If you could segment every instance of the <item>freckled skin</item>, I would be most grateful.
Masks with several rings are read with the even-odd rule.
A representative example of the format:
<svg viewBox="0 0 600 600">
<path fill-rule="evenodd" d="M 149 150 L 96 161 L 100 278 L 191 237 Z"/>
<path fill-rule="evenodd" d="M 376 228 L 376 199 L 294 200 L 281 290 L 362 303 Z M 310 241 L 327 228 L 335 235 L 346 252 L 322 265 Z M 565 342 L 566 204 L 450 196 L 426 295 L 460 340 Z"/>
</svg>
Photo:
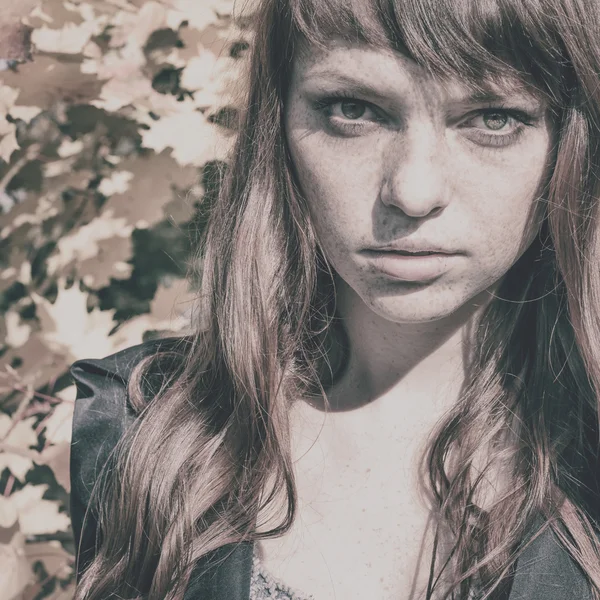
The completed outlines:
<svg viewBox="0 0 600 600">
<path fill-rule="evenodd" d="M 334 42 L 326 53 L 304 53 L 294 66 L 285 117 L 287 139 L 300 186 L 307 199 L 318 236 L 328 260 L 345 283 L 380 317 L 398 323 L 422 323 L 445 318 L 498 283 L 536 237 L 543 212 L 543 203 L 537 201 L 547 177 L 552 140 L 551 127 L 542 108 L 534 126 L 526 126 L 523 135 L 503 148 L 479 142 L 478 133 L 500 134 L 514 130 L 514 120 L 501 131 L 491 131 L 477 111 L 485 105 L 457 103 L 466 88 L 456 80 L 443 85 L 403 55 L 368 47 Z M 359 250 L 404 238 L 424 240 L 463 253 L 439 279 L 417 288 L 389 279 L 374 270 Z M 357 135 L 339 135 L 327 123 L 353 123 L 337 104 L 328 117 L 314 108 L 313 100 L 331 83 L 315 73 L 326 68 L 357 78 L 374 88 L 381 97 L 376 100 L 354 96 L 385 115 L 380 123 L 369 108 L 359 120 L 366 125 Z"/>
<path fill-rule="evenodd" d="M 298 184 L 306 198 L 322 249 L 337 274 L 335 304 L 346 328 L 351 352 L 344 375 L 327 393 L 332 412 L 324 411 L 318 403 L 297 402 L 291 413 L 291 445 L 299 502 L 299 515 L 291 529 L 280 538 L 260 541 L 266 567 L 289 585 L 323 599 L 425 597 L 433 542 L 428 504 L 421 492 L 421 458 L 435 424 L 459 397 L 464 373 L 463 333 L 470 319 L 537 235 L 545 203 L 537 201 L 549 173 L 552 131 L 538 102 L 510 97 L 506 107 L 527 107 L 533 125 L 493 146 L 486 135 L 505 135 L 481 116 L 482 103 L 465 102 L 466 88 L 459 81 L 437 82 L 404 56 L 364 46 L 347 46 L 335 40 L 325 53 L 309 51 L 295 61 L 285 112 L 285 131 Z M 361 250 L 403 239 L 424 241 L 462 253 L 438 279 L 416 286 L 392 279 L 375 270 Z M 346 103 L 346 112 L 337 100 L 340 93 L 364 103 Z M 336 103 L 323 111 L 324 100 L 336 96 Z M 509 136 L 518 125 L 512 119 L 507 126 Z"/>
</svg>

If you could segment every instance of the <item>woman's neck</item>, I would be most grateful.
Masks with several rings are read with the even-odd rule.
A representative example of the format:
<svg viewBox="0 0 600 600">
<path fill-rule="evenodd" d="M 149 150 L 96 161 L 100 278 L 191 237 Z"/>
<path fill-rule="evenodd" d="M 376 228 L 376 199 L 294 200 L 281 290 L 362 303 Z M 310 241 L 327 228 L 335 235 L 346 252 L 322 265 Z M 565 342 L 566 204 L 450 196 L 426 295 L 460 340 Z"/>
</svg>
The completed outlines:
<svg viewBox="0 0 600 600">
<path fill-rule="evenodd" d="M 486 292 L 448 317 L 425 323 L 394 323 L 378 315 L 342 280 L 338 278 L 336 286 L 337 313 L 347 334 L 349 350 L 347 366 L 328 399 L 333 412 L 359 411 L 363 417 L 372 412 L 399 411 L 406 415 L 406 399 L 412 399 L 413 407 L 416 399 L 423 404 L 418 410 L 447 409 L 455 402 L 464 383 L 473 324 L 490 295 Z"/>
</svg>

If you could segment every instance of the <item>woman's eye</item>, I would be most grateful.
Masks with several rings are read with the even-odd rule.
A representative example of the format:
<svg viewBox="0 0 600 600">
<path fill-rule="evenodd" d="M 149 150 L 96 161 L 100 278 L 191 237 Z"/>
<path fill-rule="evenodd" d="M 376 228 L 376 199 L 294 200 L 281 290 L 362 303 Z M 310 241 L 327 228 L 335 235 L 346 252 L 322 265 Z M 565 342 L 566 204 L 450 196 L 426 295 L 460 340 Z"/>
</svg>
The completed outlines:
<svg viewBox="0 0 600 600">
<path fill-rule="evenodd" d="M 509 122 L 509 115 L 498 112 L 494 113 L 486 114 L 482 115 L 482 119 L 487 128 L 495 131 L 503 129 Z"/>
<path fill-rule="evenodd" d="M 366 115 L 368 116 L 370 110 L 365 103 L 355 100 L 342 100 L 331 105 L 331 116 L 341 117 L 346 119 L 353 120 L 361 119 Z"/>
<path fill-rule="evenodd" d="M 507 125 L 515 119 L 505 112 L 499 111 L 491 111 L 475 116 L 470 122 L 480 119 L 485 129 L 492 131 L 500 131 L 507 129 Z"/>
<path fill-rule="evenodd" d="M 324 114 L 330 128 L 341 133 L 353 134 L 358 132 L 366 127 L 370 126 L 374 123 L 382 120 L 369 103 L 354 98 L 342 97 L 338 96 L 325 98 L 316 102 L 316 109 Z"/>
<path fill-rule="evenodd" d="M 468 137 L 478 145 L 500 147 L 509 146 L 516 142 L 529 126 L 534 124 L 536 119 L 521 110 L 495 107 L 490 107 L 478 111 L 463 122 L 460 127 L 466 129 Z M 315 108 L 324 115 L 328 128 L 333 132 L 340 135 L 353 136 L 365 134 L 382 124 L 390 122 L 385 114 L 381 114 L 381 110 L 365 101 L 343 95 L 334 95 L 315 101 Z"/>
<path fill-rule="evenodd" d="M 507 146 L 515 142 L 525 131 L 527 126 L 533 125 L 533 121 L 530 116 L 518 110 L 490 108 L 480 111 L 479 113 L 467 120 L 463 127 L 467 128 L 476 142 L 483 145 L 500 146 L 498 147 Z"/>
</svg>

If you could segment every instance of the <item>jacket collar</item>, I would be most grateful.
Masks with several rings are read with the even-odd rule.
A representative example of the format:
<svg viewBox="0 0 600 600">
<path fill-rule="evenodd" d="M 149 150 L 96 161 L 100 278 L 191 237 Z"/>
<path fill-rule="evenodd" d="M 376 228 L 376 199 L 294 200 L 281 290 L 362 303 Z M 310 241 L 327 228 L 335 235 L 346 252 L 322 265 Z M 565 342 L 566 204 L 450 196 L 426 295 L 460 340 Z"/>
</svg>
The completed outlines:
<svg viewBox="0 0 600 600">
<path fill-rule="evenodd" d="M 509 600 L 593 600 L 591 589 L 584 574 L 560 543 L 549 525 L 523 552 L 517 562 L 514 578 Z"/>
<path fill-rule="evenodd" d="M 550 527 L 549 527 L 524 550 L 517 562 L 512 586 L 505 600 L 592 600 L 591 590 L 582 572 L 558 542 Z M 245 542 L 238 545 L 230 544 L 211 553 L 197 562 L 193 570 L 190 581 L 183 600 L 249 600 L 253 553 L 253 542 Z"/>
<path fill-rule="evenodd" d="M 199 560 L 195 565 L 183 600 L 249 600 L 254 543 L 250 542 L 244 542 L 238 545 L 229 544 L 214 551 Z"/>
</svg>

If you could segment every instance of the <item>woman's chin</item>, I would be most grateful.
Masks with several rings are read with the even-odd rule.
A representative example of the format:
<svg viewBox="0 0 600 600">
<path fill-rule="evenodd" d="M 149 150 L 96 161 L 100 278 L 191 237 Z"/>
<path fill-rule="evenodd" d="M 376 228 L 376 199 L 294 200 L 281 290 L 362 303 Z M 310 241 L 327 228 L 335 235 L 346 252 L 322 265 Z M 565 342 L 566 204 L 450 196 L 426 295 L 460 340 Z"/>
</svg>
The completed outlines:
<svg viewBox="0 0 600 600">
<path fill-rule="evenodd" d="M 412 324 L 433 322 L 451 318 L 455 318 L 461 322 L 481 308 L 483 301 L 482 293 L 475 296 L 464 293 L 465 291 L 450 287 L 439 288 L 435 286 L 425 287 L 413 287 L 412 293 L 377 295 L 362 297 L 365 304 L 377 315 L 391 322 L 401 324 Z M 489 298 L 489 294 L 483 295 Z"/>
</svg>

